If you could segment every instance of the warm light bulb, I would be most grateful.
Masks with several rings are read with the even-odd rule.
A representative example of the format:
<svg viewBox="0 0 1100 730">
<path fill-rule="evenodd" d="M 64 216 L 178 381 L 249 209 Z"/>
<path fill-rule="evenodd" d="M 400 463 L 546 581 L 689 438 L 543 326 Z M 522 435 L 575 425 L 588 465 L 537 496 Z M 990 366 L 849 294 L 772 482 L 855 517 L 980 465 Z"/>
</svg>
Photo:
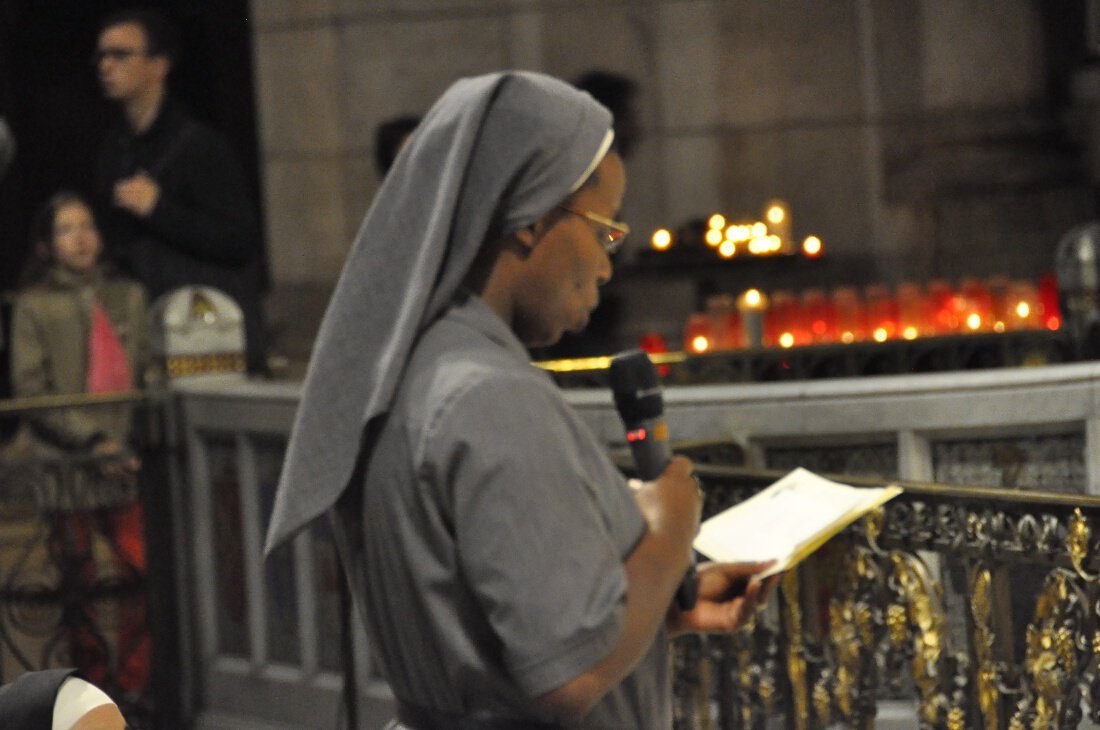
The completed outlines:
<svg viewBox="0 0 1100 730">
<path fill-rule="evenodd" d="M 720 214 L 713 214 L 708 220 L 708 228 L 715 230 L 720 230 L 726 227 L 726 220 L 724 216 Z"/>
<path fill-rule="evenodd" d="M 756 289 L 749 289 L 744 294 L 744 300 L 746 304 L 751 307 L 757 307 L 761 305 L 763 297 L 761 292 Z"/>
<path fill-rule="evenodd" d="M 671 246 L 672 238 L 670 231 L 666 229 L 658 229 L 653 234 L 651 240 L 651 247 L 656 250 L 661 251 L 667 250 Z"/>
<path fill-rule="evenodd" d="M 710 344 L 707 337 L 699 335 L 692 339 L 691 346 L 693 351 L 699 353 L 704 352 L 709 349 Z"/>
<path fill-rule="evenodd" d="M 885 342 L 888 337 L 888 333 L 886 329 L 881 327 L 875 329 L 873 333 L 873 339 L 877 342 Z"/>
<path fill-rule="evenodd" d="M 819 256 L 822 252 L 822 243 L 819 237 L 810 235 L 805 239 L 802 245 L 802 249 L 804 254 L 809 257 L 814 257 Z"/>
<path fill-rule="evenodd" d="M 981 316 L 977 313 L 972 313 L 967 316 L 966 323 L 967 327 L 972 330 L 980 329 L 982 322 Z"/>
<path fill-rule="evenodd" d="M 853 343 L 855 339 L 854 334 L 850 331 L 846 331 L 841 334 L 840 340 L 845 344 L 849 344 Z"/>
<path fill-rule="evenodd" d="M 718 247 L 718 254 L 724 258 L 732 258 L 736 253 L 736 245 L 731 241 L 725 239 Z"/>
<path fill-rule="evenodd" d="M 757 221 L 751 225 L 751 235 L 754 237 L 762 237 L 767 235 L 767 227 L 765 223 Z"/>
<path fill-rule="evenodd" d="M 1001 321 L 996 321 L 993 326 L 994 331 L 998 333 L 1003 333 L 1006 329 L 1005 323 Z"/>
<path fill-rule="evenodd" d="M 730 225 L 725 232 L 725 239 L 731 241 L 738 242 L 746 240 L 744 233 L 744 226 L 738 225 Z"/>
<path fill-rule="evenodd" d="M 918 336 L 918 332 L 917 327 L 909 326 L 905 327 L 902 334 L 904 339 L 909 340 L 915 340 Z"/>
<path fill-rule="evenodd" d="M 781 347 L 785 348 L 789 348 L 793 346 L 794 342 L 794 337 L 792 333 L 788 332 L 784 332 L 779 336 L 778 341 Z"/>
<path fill-rule="evenodd" d="M 776 235 L 770 235 L 766 238 L 769 243 L 769 251 L 774 253 L 780 251 L 782 247 L 782 243 L 780 237 Z"/>
<path fill-rule="evenodd" d="M 712 228 L 708 230 L 705 236 L 706 243 L 712 247 L 717 246 L 723 242 L 723 235 L 721 230 Z"/>
<path fill-rule="evenodd" d="M 1022 319 L 1026 319 L 1030 314 L 1030 308 L 1029 304 L 1025 301 L 1021 301 L 1016 305 L 1015 312 L 1018 317 Z"/>
<path fill-rule="evenodd" d="M 785 211 L 781 206 L 773 205 L 767 210 L 766 217 L 769 222 L 775 225 L 782 223 L 785 218 Z"/>
</svg>

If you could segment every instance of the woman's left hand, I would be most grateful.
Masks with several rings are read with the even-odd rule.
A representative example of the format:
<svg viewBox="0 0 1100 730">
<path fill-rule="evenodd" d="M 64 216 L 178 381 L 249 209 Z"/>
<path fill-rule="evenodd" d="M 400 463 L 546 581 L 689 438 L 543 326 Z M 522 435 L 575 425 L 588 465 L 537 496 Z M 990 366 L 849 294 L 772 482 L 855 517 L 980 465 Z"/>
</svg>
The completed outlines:
<svg viewBox="0 0 1100 730">
<path fill-rule="evenodd" d="M 756 575 L 768 569 L 773 563 L 761 563 L 710 563 L 700 564 L 697 569 L 699 582 L 697 603 L 691 611 L 681 611 L 673 606 L 667 621 L 668 632 L 673 636 L 685 633 L 729 633 L 744 625 L 767 600 L 779 578 L 779 574 L 757 580 Z"/>
</svg>

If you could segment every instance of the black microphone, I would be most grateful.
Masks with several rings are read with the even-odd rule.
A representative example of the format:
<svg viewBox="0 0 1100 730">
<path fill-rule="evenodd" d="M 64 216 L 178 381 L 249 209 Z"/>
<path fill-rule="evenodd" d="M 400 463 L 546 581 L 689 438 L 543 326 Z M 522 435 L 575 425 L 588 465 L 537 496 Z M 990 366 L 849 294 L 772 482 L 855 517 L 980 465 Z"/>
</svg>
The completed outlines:
<svg viewBox="0 0 1100 730">
<path fill-rule="evenodd" d="M 626 430 L 626 438 L 631 450 L 639 478 L 648 481 L 655 479 L 664 471 L 672 456 L 668 435 L 668 428 L 663 416 L 663 402 L 662 391 L 657 371 L 646 353 L 641 350 L 630 350 L 612 357 L 609 376 L 615 404 Z M 696 604 L 698 584 L 694 561 L 676 593 L 676 603 L 681 610 L 691 610 Z"/>
</svg>

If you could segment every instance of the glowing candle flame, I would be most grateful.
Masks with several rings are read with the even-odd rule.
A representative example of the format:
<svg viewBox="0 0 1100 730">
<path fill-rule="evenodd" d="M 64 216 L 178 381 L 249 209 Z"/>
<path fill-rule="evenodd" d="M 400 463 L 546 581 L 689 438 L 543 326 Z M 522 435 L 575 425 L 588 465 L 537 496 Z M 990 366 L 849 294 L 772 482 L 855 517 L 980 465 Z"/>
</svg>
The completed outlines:
<svg viewBox="0 0 1100 730">
<path fill-rule="evenodd" d="M 651 241 L 651 247 L 656 250 L 661 251 L 667 250 L 671 246 L 672 238 L 670 231 L 662 228 L 655 231 L 652 236 Z"/>
</svg>

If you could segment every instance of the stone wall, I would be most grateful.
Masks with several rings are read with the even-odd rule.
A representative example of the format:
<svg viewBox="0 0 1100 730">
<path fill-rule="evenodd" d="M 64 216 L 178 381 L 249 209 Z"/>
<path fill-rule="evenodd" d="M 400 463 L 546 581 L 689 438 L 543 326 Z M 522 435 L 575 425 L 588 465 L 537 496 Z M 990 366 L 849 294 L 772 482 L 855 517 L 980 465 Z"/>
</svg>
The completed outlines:
<svg viewBox="0 0 1100 730">
<path fill-rule="evenodd" d="M 534 69 L 571 79 L 594 67 L 624 74 L 637 81 L 642 140 L 627 162 L 630 180 L 623 215 L 637 231 L 619 269 L 629 274 L 629 262 L 656 226 L 674 226 L 714 211 L 756 217 L 767 198 L 780 197 L 790 202 L 796 235 L 814 233 L 824 239 L 828 256 L 812 277 L 825 286 L 1001 273 L 1023 277 L 1048 269 L 1060 233 L 1092 214 L 1092 192 L 1084 185 L 1075 154 L 1049 142 L 1059 132 L 1046 98 L 1046 57 L 1039 6 L 1030 0 L 767 0 L 252 0 L 268 236 L 275 288 L 272 319 L 291 356 L 307 348 L 316 317 L 378 183 L 372 162 L 372 136 L 377 123 L 401 113 L 421 114 L 456 77 L 511 67 Z M 695 303 L 691 277 L 669 278 L 662 311 L 639 311 L 632 303 L 652 299 L 653 275 L 619 285 L 630 314 L 625 329 L 674 329 Z"/>
</svg>

